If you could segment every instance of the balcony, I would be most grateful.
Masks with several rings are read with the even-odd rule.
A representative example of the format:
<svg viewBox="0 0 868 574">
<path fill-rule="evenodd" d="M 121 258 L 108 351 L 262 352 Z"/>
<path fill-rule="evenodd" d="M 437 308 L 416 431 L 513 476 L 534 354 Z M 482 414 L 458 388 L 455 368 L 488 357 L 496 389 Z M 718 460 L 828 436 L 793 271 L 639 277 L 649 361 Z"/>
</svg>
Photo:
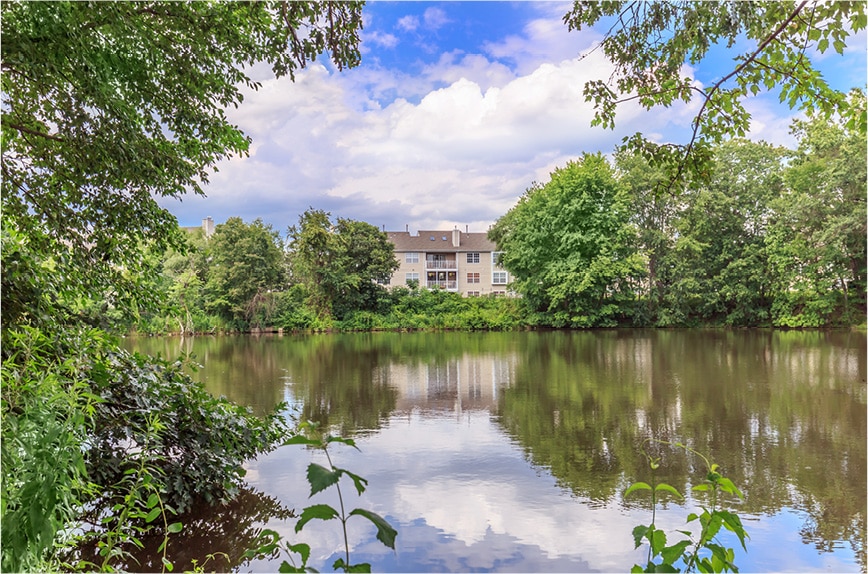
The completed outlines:
<svg viewBox="0 0 868 574">
<path fill-rule="evenodd" d="M 426 260 L 426 269 L 436 269 L 438 270 L 442 269 L 453 270 L 457 269 L 457 265 L 455 260 L 442 260 L 438 261 L 432 260 Z"/>
<path fill-rule="evenodd" d="M 442 281 L 432 280 L 428 280 L 427 283 L 427 289 L 441 289 L 451 291 L 457 291 L 457 281 L 451 280 Z"/>
</svg>

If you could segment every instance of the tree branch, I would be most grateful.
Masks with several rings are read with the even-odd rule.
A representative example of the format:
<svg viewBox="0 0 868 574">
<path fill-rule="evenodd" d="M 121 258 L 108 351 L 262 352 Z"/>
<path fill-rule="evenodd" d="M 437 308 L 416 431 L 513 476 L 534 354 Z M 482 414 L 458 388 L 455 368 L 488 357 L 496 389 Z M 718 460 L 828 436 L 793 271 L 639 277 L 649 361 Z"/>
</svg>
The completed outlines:
<svg viewBox="0 0 868 574">
<path fill-rule="evenodd" d="M 681 176 L 684 170 L 684 165 L 687 159 L 694 148 L 699 132 L 701 123 L 701 119 L 711 99 L 724 83 L 728 81 L 739 73 L 755 60 L 770 43 L 775 40 L 798 15 L 804 7 L 808 4 L 808 0 L 803 0 L 789 16 L 786 20 L 781 23 L 769 36 L 765 38 L 755 51 L 730 73 L 714 84 L 705 94 L 705 100 L 694 120 L 694 127 L 690 142 L 687 145 L 682 161 L 679 163 L 677 171 L 673 178 L 673 181 Z"/>
<path fill-rule="evenodd" d="M 63 137 L 43 132 L 36 131 L 21 125 L 8 122 L 4 122 L 2 126 L 9 128 L 14 129 L 22 133 L 41 137 L 60 142 L 64 142 L 66 141 Z"/>
</svg>

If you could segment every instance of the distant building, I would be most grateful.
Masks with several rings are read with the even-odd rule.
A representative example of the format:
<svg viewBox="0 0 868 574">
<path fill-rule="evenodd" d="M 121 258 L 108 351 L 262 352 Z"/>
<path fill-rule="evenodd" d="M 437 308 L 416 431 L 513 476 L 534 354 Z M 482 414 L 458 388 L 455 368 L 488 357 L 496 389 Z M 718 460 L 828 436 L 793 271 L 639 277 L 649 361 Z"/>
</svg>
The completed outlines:
<svg viewBox="0 0 868 574">
<path fill-rule="evenodd" d="M 409 231 L 401 232 L 385 232 L 394 246 L 395 254 L 400 266 L 392 276 L 388 287 L 407 285 L 409 281 L 417 280 L 420 287 L 432 289 L 438 288 L 459 293 L 465 296 L 506 295 L 510 276 L 499 264 L 500 252 L 496 251 L 496 244 L 489 240 L 486 233 L 463 233 L 457 228 L 450 231 L 439 231 L 420 230 L 417 235 L 411 235 Z"/>
<path fill-rule="evenodd" d="M 211 216 L 207 216 L 209 217 L 204 218 L 202 222 L 202 227 L 204 234 L 206 238 L 210 238 L 214 234 L 215 228 L 215 224 Z"/>
</svg>

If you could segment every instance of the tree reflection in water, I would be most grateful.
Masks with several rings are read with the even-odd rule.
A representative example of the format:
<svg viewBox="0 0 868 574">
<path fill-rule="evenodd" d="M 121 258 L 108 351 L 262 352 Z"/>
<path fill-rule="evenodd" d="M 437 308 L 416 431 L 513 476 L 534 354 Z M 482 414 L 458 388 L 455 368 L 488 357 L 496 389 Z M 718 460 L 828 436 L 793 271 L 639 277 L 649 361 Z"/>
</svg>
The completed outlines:
<svg viewBox="0 0 868 574">
<path fill-rule="evenodd" d="M 410 413 L 484 411 L 524 452 L 531 465 L 549 470 L 561 486 L 594 507 L 639 508 L 641 501 L 622 501 L 620 494 L 629 482 L 647 479 L 647 465 L 638 448 L 645 438 L 687 443 L 717 462 L 747 496 L 737 512 L 760 517 L 786 512 L 803 517 L 802 540 L 826 553 L 848 541 L 865 571 L 866 447 L 865 334 L 838 332 L 612 330 L 608 331 L 505 333 L 376 333 L 277 338 L 197 338 L 191 349 L 206 366 L 202 374 L 210 390 L 263 411 L 282 400 L 294 400 L 304 417 L 337 427 L 346 437 L 361 433 L 374 437 L 393 419 Z M 660 448 L 663 464 L 657 478 L 685 492 L 700 478 L 694 462 L 683 451 Z M 154 340 L 154 345 L 179 345 L 175 342 Z"/>
<path fill-rule="evenodd" d="M 289 520 L 295 517 L 295 510 L 286 508 L 275 498 L 246 487 L 240 491 L 235 499 L 226 504 L 213 506 L 204 501 L 195 506 L 196 510 L 172 518 L 169 522 L 180 521 L 185 526 L 180 533 L 170 535 L 167 556 L 168 560 L 173 563 L 173 570 L 179 572 L 193 571 L 195 565 L 204 566 L 205 572 L 227 572 L 248 562 L 242 558 L 244 551 L 257 546 L 256 541 L 264 525 L 271 521 Z M 144 548 L 134 550 L 130 558 L 113 564 L 116 571 L 139 572 L 163 572 L 162 552 L 158 550 L 164 539 L 162 528 L 157 528 L 149 535 L 140 538 Z M 99 564 L 103 561 L 94 544 L 87 544 L 77 550 L 79 558 Z"/>
</svg>

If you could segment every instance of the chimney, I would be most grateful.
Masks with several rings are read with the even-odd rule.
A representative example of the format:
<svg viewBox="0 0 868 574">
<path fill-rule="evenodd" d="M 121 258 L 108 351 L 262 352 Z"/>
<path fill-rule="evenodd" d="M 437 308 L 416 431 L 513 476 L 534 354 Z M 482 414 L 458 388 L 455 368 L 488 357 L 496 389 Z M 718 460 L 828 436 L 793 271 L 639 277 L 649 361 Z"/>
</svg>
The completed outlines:
<svg viewBox="0 0 868 574">
<path fill-rule="evenodd" d="M 408 234 L 409 232 L 409 225 L 407 224 L 405 224 L 405 230 Z"/>
<path fill-rule="evenodd" d="M 453 229 L 452 236 L 452 243 L 453 247 L 459 247 L 460 243 L 460 231 L 457 227 L 457 226 Z"/>
<path fill-rule="evenodd" d="M 469 225 L 470 224 L 466 225 L 466 229 L 465 232 L 468 233 L 469 233 Z"/>
</svg>

